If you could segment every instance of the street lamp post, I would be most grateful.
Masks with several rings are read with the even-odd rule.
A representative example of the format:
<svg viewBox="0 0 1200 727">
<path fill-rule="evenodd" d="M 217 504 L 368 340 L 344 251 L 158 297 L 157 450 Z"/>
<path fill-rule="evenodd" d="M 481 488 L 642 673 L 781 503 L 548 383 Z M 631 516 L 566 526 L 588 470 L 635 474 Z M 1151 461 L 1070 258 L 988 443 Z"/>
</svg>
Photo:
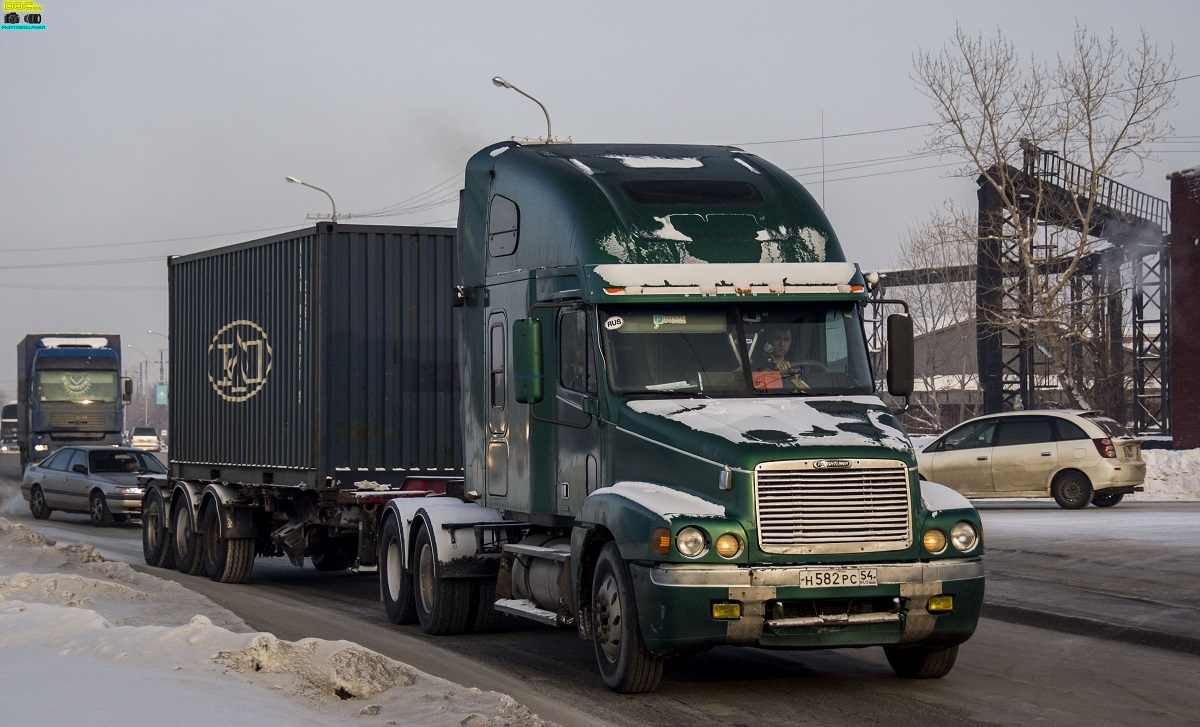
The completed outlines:
<svg viewBox="0 0 1200 727">
<path fill-rule="evenodd" d="M 165 375 L 165 360 L 164 358 L 166 349 L 160 348 L 159 375 L 158 383 L 162 384 L 166 384 Z M 148 330 L 147 333 L 159 336 L 165 339 L 169 342 L 169 337 L 165 334 L 152 330 Z"/>
<path fill-rule="evenodd" d="M 539 105 L 545 116 L 547 124 L 547 135 L 546 144 L 555 143 L 552 135 L 550 118 L 546 106 L 536 98 L 502 78 L 498 76 L 492 78 L 493 84 L 498 87 L 514 90 L 532 100 Z"/>
<path fill-rule="evenodd" d="M 143 424 L 148 420 L 148 403 L 145 388 L 145 372 L 148 368 L 149 360 L 146 354 L 131 344 L 126 344 L 127 347 L 142 355 L 143 361 L 139 366 L 139 379 L 138 386 L 142 400 L 143 406 Z"/>
<path fill-rule="evenodd" d="M 330 200 L 332 207 L 332 214 L 330 219 L 335 222 L 339 219 L 348 219 L 352 216 L 348 214 L 342 215 L 337 214 L 336 204 L 331 194 L 324 189 L 312 184 L 302 181 L 291 176 L 285 176 L 286 182 L 299 184 L 324 193 Z M 309 216 L 310 219 L 320 219 L 322 216 Z"/>
</svg>

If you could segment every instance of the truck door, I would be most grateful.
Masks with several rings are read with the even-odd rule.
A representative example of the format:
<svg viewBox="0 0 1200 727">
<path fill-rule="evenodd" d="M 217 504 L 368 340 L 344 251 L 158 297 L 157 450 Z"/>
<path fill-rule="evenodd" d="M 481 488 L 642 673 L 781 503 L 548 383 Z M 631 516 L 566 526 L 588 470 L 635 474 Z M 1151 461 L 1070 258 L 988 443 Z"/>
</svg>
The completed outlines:
<svg viewBox="0 0 1200 727">
<path fill-rule="evenodd" d="M 502 311 L 491 313 L 488 323 L 488 441 L 486 459 L 486 469 L 487 489 L 490 496 L 505 498 L 508 493 L 508 462 L 507 417 L 508 406 L 507 375 L 508 357 L 506 314 Z"/>
<path fill-rule="evenodd" d="M 599 418 L 585 413 L 585 407 L 594 407 L 597 402 L 598 387 L 593 324 L 587 310 L 567 310 L 560 311 L 556 324 L 557 357 L 558 369 L 554 378 L 555 404 L 555 417 L 562 423 L 556 427 L 556 514 L 573 515 L 577 513 L 587 495 L 599 485 Z"/>
</svg>

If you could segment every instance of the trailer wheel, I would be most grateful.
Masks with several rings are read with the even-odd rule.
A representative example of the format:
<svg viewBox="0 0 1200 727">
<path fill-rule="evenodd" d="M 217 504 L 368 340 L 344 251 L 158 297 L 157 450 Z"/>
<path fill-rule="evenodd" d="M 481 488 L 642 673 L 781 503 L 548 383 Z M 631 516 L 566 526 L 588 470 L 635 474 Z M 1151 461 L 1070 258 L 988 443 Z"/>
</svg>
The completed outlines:
<svg viewBox="0 0 1200 727">
<path fill-rule="evenodd" d="M 414 599 L 418 619 L 422 627 L 427 633 L 437 635 L 462 633 L 466 630 L 470 613 L 470 580 L 461 578 L 444 578 L 440 576 L 440 569 L 434 545 L 426 527 L 421 527 L 416 536 L 413 555 Z"/>
<path fill-rule="evenodd" d="M 145 561 L 149 566 L 164 568 L 173 568 L 175 564 L 169 540 L 169 532 L 166 527 L 167 521 L 165 505 L 161 491 L 154 487 L 146 496 L 142 510 L 142 530 L 143 552 Z"/>
<path fill-rule="evenodd" d="M 31 490 L 30 497 L 30 507 L 31 513 L 35 519 L 44 520 L 49 518 L 53 510 L 47 506 L 42 488 L 38 485 L 34 485 Z"/>
<path fill-rule="evenodd" d="M 221 536 L 221 505 L 213 498 L 205 504 L 201 513 L 201 534 L 203 545 L 201 552 L 205 570 L 213 581 L 228 583 L 243 583 L 247 581 L 252 569 L 255 556 L 254 538 L 229 538 Z"/>
<path fill-rule="evenodd" d="M 611 690 L 621 693 L 643 693 L 655 690 L 661 678 L 663 659 L 650 653 L 641 636 L 635 595 L 631 576 L 616 544 L 609 542 L 602 550 L 595 568 L 592 584 L 592 620 L 595 652 L 603 680 Z"/>
<path fill-rule="evenodd" d="M 404 545 L 397 517 L 387 517 L 380 536 L 379 565 L 381 596 L 389 620 L 396 624 L 410 624 L 418 622 L 414 600 L 412 575 L 404 564 Z"/>
<path fill-rule="evenodd" d="M 944 647 L 927 647 L 917 646 L 905 648 L 897 647 L 883 647 L 888 661 L 896 674 L 904 678 L 915 679 L 941 678 L 950 672 L 955 663 L 959 645 Z"/>
<path fill-rule="evenodd" d="M 173 516 L 172 538 L 170 539 L 172 556 L 178 571 L 187 575 L 198 575 L 203 572 L 204 564 L 200 554 L 201 542 L 196 529 L 192 509 L 186 497 L 181 497 L 175 501 Z"/>
</svg>

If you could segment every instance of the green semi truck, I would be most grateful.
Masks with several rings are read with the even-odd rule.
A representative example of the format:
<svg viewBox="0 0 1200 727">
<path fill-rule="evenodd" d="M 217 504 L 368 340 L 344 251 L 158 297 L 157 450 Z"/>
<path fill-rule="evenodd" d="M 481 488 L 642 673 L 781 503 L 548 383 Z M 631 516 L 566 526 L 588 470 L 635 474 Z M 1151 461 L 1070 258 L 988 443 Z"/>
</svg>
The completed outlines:
<svg viewBox="0 0 1200 727">
<path fill-rule="evenodd" d="M 918 481 L 910 439 L 876 393 L 861 315 L 869 295 L 862 273 L 846 259 L 825 215 L 803 186 L 775 166 L 735 148 L 706 146 L 498 143 L 468 161 L 458 229 L 462 441 L 467 499 L 442 502 L 396 498 L 383 509 L 379 554 L 383 600 L 393 622 L 417 621 L 430 633 L 466 630 L 481 617 L 472 604 L 493 602 L 497 611 L 574 629 L 593 643 L 604 683 L 618 692 L 652 691 L 659 682 L 664 657 L 729 644 L 795 649 L 883 646 L 894 671 L 905 677 L 941 677 L 951 669 L 959 647 L 975 630 L 983 594 L 982 531 L 978 514 L 967 501 L 939 485 Z M 912 390 L 911 324 L 899 314 L 890 323 L 888 386 L 900 396 Z"/>
<path fill-rule="evenodd" d="M 386 616 L 436 635 L 489 630 L 503 614 L 572 630 L 593 643 L 603 682 L 617 692 L 650 692 L 660 681 L 664 659 L 727 644 L 792 649 L 882 646 L 897 674 L 917 678 L 944 676 L 976 626 L 983 594 L 982 528 L 969 502 L 946 487 L 918 480 L 911 441 L 878 395 L 864 321 L 869 282 L 845 256 L 823 212 L 797 180 L 753 154 L 721 146 L 501 143 L 481 150 L 468 161 L 457 230 L 330 224 L 170 260 L 172 420 L 169 477 L 146 478 L 142 537 L 147 562 L 231 583 L 248 579 L 256 556 L 282 556 L 323 569 L 377 568 Z M 890 393 L 903 397 L 912 389 L 912 326 L 906 315 L 889 316 L 885 376 Z"/>
</svg>

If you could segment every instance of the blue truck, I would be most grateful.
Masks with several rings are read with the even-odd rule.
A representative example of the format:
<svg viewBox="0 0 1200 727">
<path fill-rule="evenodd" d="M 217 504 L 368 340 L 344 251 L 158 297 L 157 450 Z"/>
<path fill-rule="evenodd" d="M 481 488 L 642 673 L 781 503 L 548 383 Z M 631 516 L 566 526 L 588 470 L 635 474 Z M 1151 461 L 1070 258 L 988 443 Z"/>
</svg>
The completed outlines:
<svg viewBox="0 0 1200 727">
<path fill-rule="evenodd" d="M 17 345 L 18 392 L 16 433 L 22 468 L 31 462 L 38 462 L 60 447 L 76 444 L 121 445 L 123 408 L 132 398 L 132 381 L 121 376 L 121 347 L 119 334 L 29 334 Z"/>
</svg>

